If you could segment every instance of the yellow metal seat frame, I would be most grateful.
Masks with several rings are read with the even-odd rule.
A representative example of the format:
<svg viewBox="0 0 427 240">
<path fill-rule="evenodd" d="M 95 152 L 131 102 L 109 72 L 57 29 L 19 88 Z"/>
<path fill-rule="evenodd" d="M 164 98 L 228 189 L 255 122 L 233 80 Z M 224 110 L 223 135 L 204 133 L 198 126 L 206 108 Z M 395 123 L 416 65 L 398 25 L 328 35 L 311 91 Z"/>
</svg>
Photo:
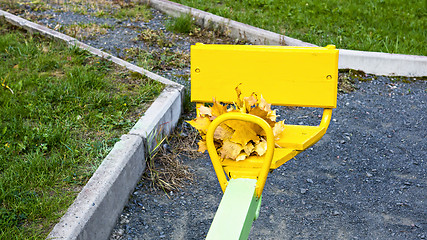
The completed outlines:
<svg viewBox="0 0 427 240">
<path fill-rule="evenodd" d="M 253 115 L 233 112 L 224 114 L 213 120 L 208 129 L 206 137 L 208 151 L 221 188 L 225 191 L 229 179 L 242 178 L 257 179 L 256 191 L 257 197 L 261 196 L 269 171 L 275 169 L 312 145 L 322 138 L 328 128 L 332 114 L 332 109 L 336 107 L 337 86 L 338 78 L 338 52 L 332 44 L 324 48 L 318 47 L 253 46 L 223 45 L 198 44 L 191 47 L 191 100 L 199 106 L 204 103 L 211 102 L 214 97 L 219 102 L 231 103 L 235 98 L 234 88 L 239 85 L 243 92 L 250 93 L 255 92 L 263 95 L 266 100 L 274 105 L 312 107 L 320 107 L 324 109 L 322 119 L 318 126 L 287 125 L 279 141 L 275 142 L 272 129 L 268 123 L 261 118 Z M 251 122 L 260 126 L 266 132 L 267 152 L 261 157 L 252 156 L 240 162 L 229 159 L 220 159 L 215 148 L 213 136 L 216 128 L 226 120 L 238 120 Z M 277 143 L 281 148 L 274 147 Z"/>
</svg>

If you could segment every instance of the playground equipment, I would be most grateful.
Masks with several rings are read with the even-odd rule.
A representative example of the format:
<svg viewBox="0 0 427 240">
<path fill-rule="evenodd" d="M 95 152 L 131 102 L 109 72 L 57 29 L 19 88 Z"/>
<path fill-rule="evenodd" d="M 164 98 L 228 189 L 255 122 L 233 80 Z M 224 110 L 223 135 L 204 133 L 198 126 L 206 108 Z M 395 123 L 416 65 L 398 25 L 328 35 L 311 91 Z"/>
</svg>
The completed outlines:
<svg viewBox="0 0 427 240">
<path fill-rule="evenodd" d="M 224 114 L 216 118 L 209 126 L 206 138 L 208 151 L 217 177 L 224 194 L 206 239 L 247 239 L 253 222 L 258 217 L 261 204 L 262 192 L 269 172 L 277 168 L 321 139 L 328 127 L 332 113 L 332 109 L 336 107 L 338 74 L 338 52 L 332 44 L 325 47 L 300 47 L 245 45 L 214 45 L 198 43 L 191 47 L 191 101 L 197 103 L 197 107 L 205 103 L 211 103 L 214 97 L 218 101 L 231 104 L 235 99 L 234 87 L 239 86 L 243 93 L 250 94 L 254 92 L 262 94 L 266 101 L 274 105 L 324 108 L 323 115 L 319 126 L 287 125 L 281 136 L 279 144 L 283 148 L 276 148 L 272 130 L 269 124 L 261 118 L 253 115 L 233 112 Z M 263 128 L 267 136 L 267 151 L 262 157 L 252 156 L 239 162 L 229 159 L 220 159 L 215 149 L 213 135 L 217 127 L 223 122 L 229 120 L 240 120 L 254 123 Z"/>
</svg>

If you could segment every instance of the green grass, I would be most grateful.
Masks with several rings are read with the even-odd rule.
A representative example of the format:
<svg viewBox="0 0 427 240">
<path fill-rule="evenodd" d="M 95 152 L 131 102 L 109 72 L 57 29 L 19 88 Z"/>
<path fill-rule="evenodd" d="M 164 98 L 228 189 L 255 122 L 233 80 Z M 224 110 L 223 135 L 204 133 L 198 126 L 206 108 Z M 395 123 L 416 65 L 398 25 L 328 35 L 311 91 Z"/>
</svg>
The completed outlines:
<svg viewBox="0 0 427 240">
<path fill-rule="evenodd" d="M 81 188 L 87 181 L 120 136 L 129 130 L 155 96 L 159 94 L 163 86 L 138 74 L 133 74 L 106 60 L 94 56 L 76 47 L 69 47 L 58 42 L 49 42 L 37 35 L 29 36 L 15 29 L 7 28 L 6 23 L 0 22 L 0 57 L 3 61 L 0 65 L 0 148 L 0 239 L 43 239 L 54 225 L 65 212 Z"/>
<path fill-rule="evenodd" d="M 149 21 L 152 17 L 152 15 L 150 9 L 147 5 L 132 5 L 125 7 L 121 7 L 120 9 L 113 11 L 113 15 L 115 18 L 122 19 L 129 19 L 133 21 Z"/>
<path fill-rule="evenodd" d="M 181 33 L 190 33 L 195 27 L 195 23 L 191 15 L 189 14 L 185 14 L 175 18 L 174 18 L 167 22 L 166 27 L 167 30 L 170 31 Z"/>
<path fill-rule="evenodd" d="M 384 0 L 354 1 L 332 0 L 327 1 L 315 0 L 307 0 L 303 1 L 297 0 L 244 0 L 240 1 L 228 0 L 215 1 L 193 0 L 174 0 L 174 1 L 228 18 L 305 41 L 322 46 L 329 44 L 335 44 L 338 48 L 406 54 L 427 55 L 426 41 L 427 37 L 427 1 L 411 0 L 406 1 L 400 0 Z"/>
</svg>

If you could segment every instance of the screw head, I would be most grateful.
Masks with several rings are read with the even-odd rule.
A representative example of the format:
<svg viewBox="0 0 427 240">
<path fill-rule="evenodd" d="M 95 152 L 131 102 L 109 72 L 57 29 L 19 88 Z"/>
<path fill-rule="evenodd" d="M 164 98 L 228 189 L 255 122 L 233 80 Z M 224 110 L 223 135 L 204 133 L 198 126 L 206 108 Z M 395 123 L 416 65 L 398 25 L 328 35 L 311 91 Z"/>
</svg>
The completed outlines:
<svg viewBox="0 0 427 240">
<path fill-rule="evenodd" d="M 200 73 L 200 69 L 198 68 L 196 68 L 195 71 L 196 73 Z"/>
</svg>

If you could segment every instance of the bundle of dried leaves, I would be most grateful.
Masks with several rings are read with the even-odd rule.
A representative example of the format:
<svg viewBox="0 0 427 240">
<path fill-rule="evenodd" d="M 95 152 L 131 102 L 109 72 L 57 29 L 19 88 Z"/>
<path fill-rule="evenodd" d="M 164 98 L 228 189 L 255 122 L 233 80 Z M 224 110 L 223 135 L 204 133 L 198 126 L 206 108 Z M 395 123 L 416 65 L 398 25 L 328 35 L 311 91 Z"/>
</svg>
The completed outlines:
<svg viewBox="0 0 427 240">
<path fill-rule="evenodd" d="M 237 120 L 228 120 L 218 126 L 214 133 L 214 141 L 217 151 L 221 158 L 225 158 L 239 161 L 244 160 L 250 156 L 260 156 L 264 155 L 267 149 L 266 135 L 263 129 L 254 123 Z M 236 86 L 237 101 L 230 105 L 223 105 L 214 99 L 211 107 L 202 106 L 198 107 L 199 113 L 195 119 L 187 122 L 192 126 L 198 130 L 202 138 L 198 143 L 199 147 L 198 151 L 203 152 L 206 150 L 206 133 L 211 122 L 217 117 L 224 113 L 235 112 L 245 113 L 257 116 L 262 118 L 272 127 L 275 140 L 279 140 L 285 127 L 284 121 L 276 122 L 276 114 L 275 110 L 271 110 L 271 104 L 266 102 L 262 95 L 258 98 L 257 94 L 253 93 L 248 97 L 241 98 L 241 90 Z"/>
</svg>

